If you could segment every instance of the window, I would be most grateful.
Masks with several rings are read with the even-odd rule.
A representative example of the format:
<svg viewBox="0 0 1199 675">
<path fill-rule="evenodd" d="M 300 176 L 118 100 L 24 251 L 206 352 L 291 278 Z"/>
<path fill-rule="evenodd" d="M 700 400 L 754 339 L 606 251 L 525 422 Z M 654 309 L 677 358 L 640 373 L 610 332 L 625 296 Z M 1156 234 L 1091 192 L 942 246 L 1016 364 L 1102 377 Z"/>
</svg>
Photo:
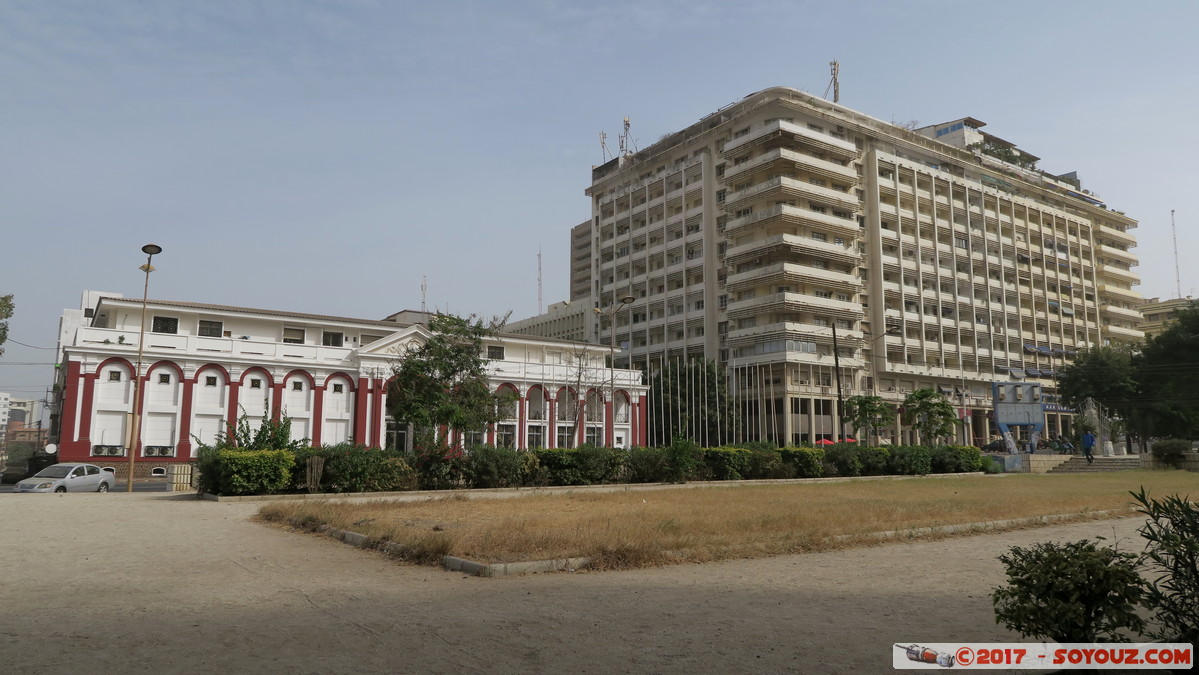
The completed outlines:
<svg viewBox="0 0 1199 675">
<path fill-rule="evenodd" d="M 340 383 L 334 383 L 333 386 L 333 393 L 340 394 L 344 392 L 344 384 Z"/>
<path fill-rule="evenodd" d="M 322 345 L 325 346 L 339 347 L 343 346 L 344 338 L 343 333 L 339 332 L 324 331 L 322 337 Z"/>
<path fill-rule="evenodd" d="M 122 372 L 113 370 L 115 371 L 109 371 L 108 376 L 108 380 L 111 382 L 117 382 L 121 381 L 122 377 Z"/>
<path fill-rule="evenodd" d="M 288 344 L 303 344 L 305 339 L 305 331 L 301 328 L 294 328 L 284 327 L 283 332 L 282 342 Z"/>
<path fill-rule="evenodd" d="M 217 376 L 206 376 L 205 381 L 205 386 L 212 387 L 217 386 Z"/>
<path fill-rule="evenodd" d="M 827 242 L 827 237 L 824 233 L 818 232 L 814 232 L 811 234 L 811 238 L 816 241 Z"/>
<path fill-rule="evenodd" d="M 178 330 L 178 319 L 173 317 L 164 317 L 154 316 L 152 322 L 152 332 L 170 334 L 177 334 Z"/>
<path fill-rule="evenodd" d="M 360 335 L 360 344 L 363 345 L 369 344 L 383 338 L 381 337 L 383 336 L 364 334 Z"/>
<path fill-rule="evenodd" d="M 495 443 L 497 447 L 510 448 L 514 448 L 516 444 L 516 425 L 510 424 L 500 424 L 496 426 Z"/>
<path fill-rule="evenodd" d="M 503 360 L 505 357 L 505 351 L 503 346 L 487 346 L 487 358 L 490 360 Z"/>
<path fill-rule="evenodd" d="M 160 374 L 158 377 L 158 382 L 161 384 L 171 384 L 171 378 L 170 374 Z"/>
<path fill-rule="evenodd" d="M 293 391 L 303 391 L 303 381 L 293 381 L 292 386 Z"/>
<path fill-rule="evenodd" d="M 544 439 L 545 427 L 537 425 L 527 427 L 527 448 L 531 450 L 534 449 L 539 449 L 544 447 Z"/>
<path fill-rule="evenodd" d="M 223 337 L 223 323 L 218 321 L 199 320 L 198 334 L 201 336 L 212 337 Z"/>
<path fill-rule="evenodd" d="M 559 425 L 557 428 L 557 448 L 570 448 L 574 446 L 574 440 L 573 427 L 570 425 Z"/>
<path fill-rule="evenodd" d="M 250 389 L 262 389 L 262 383 L 261 379 L 255 378 L 250 380 Z"/>
</svg>

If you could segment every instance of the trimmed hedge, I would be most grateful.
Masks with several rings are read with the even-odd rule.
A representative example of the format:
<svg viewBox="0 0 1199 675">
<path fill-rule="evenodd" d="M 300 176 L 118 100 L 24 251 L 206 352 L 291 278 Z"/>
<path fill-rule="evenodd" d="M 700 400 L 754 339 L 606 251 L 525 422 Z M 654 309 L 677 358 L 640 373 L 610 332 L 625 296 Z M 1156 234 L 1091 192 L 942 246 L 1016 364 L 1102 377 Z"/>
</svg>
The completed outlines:
<svg viewBox="0 0 1199 675">
<path fill-rule="evenodd" d="M 567 485 L 594 485 L 617 482 L 642 483 L 700 480 L 749 480 L 843 476 L 911 475 L 1003 470 L 971 446 L 870 446 L 846 443 L 823 447 L 776 447 L 760 444 L 707 448 L 681 438 L 665 448 L 633 448 L 628 450 L 591 446 L 523 451 L 484 445 L 468 451 L 440 445 L 407 454 L 349 444 L 291 451 L 200 447 L 196 461 L 200 491 L 226 495 L 264 494 L 308 490 L 330 493 Z"/>
</svg>

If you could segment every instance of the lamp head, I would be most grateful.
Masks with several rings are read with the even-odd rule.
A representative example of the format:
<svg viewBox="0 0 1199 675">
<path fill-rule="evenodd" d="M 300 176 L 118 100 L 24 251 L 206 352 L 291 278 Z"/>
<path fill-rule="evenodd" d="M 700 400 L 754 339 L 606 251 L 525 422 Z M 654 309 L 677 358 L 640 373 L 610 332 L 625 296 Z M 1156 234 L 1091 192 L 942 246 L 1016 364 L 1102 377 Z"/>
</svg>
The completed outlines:
<svg viewBox="0 0 1199 675">
<path fill-rule="evenodd" d="M 636 298 L 632 295 L 625 295 L 619 298 L 620 303 L 626 305 L 634 302 Z"/>
<path fill-rule="evenodd" d="M 162 251 L 162 247 L 152 243 L 145 245 L 141 248 L 142 252 L 143 252 L 149 255 L 156 255 Z"/>
</svg>

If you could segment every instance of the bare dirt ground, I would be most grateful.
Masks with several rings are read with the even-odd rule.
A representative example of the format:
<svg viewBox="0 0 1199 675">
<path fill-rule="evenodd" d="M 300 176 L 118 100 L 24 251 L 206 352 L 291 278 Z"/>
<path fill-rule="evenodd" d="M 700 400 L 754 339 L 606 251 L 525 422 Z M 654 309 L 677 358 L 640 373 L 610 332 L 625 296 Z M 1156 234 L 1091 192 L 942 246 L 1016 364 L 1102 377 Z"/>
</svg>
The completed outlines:
<svg viewBox="0 0 1199 675">
<path fill-rule="evenodd" d="M 1135 518 L 1087 522 L 999 534 L 813 554 L 630 571 L 482 579 L 436 569 L 402 565 L 329 539 L 285 532 L 249 521 L 259 504 L 201 502 L 192 495 L 143 494 L 1 495 L 0 508 L 0 663 L 4 672 L 304 673 L 731 672 L 890 673 L 893 643 L 1020 640 L 994 622 L 988 591 L 1003 579 L 997 556 L 1012 546 L 1101 535 L 1139 549 Z"/>
</svg>

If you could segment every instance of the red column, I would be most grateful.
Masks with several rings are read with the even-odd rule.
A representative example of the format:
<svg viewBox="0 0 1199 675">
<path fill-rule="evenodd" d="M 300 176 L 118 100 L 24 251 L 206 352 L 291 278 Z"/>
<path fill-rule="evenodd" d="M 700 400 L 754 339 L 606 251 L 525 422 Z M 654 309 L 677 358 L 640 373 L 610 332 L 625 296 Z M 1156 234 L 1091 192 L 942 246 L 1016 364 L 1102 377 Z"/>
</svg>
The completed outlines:
<svg viewBox="0 0 1199 675">
<path fill-rule="evenodd" d="M 576 409 L 575 430 L 576 434 L 575 447 L 580 447 L 585 443 L 586 423 L 586 395 L 584 394 L 581 400 L 578 400 Z"/>
<path fill-rule="evenodd" d="M 271 408 L 271 419 L 275 422 L 279 422 L 281 418 L 281 413 L 283 402 L 285 382 L 279 381 L 271 386 L 272 395 Z"/>
<path fill-rule="evenodd" d="M 191 433 L 190 429 L 192 416 L 194 388 L 196 377 L 182 379 L 183 392 L 179 433 L 179 439 L 176 449 L 176 459 L 183 458 L 191 458 Z"/>
<path fill-rule="evenodd" d="M 82 375 L 83 383 L 83 392 L 81 406 L 78 412 L 79 416 L 79 440 L 84 449 L 90 449 L 90 433 L 94 409 L 94 389 L 99 373 L 84 374 Z"/>
<path fill-rule="evenodd" d="M 239 407 L 239 395 L 240 383 L 235 381 L 230 377 L 229 385 L 229 401 L 226 422 L 226 433 L 231 436 L 235 433 L 239 417 L 238 413 Z"/>
<path fill-rule="evenodd" d="M 372 426 L 369 433 L 370 437 L 369 446 L 376 448 L 381 448 L 381 429 L 383 422 L 383 400 L 384 396 L 383 381 L 380 379 L 373 380 L 372 411 Z"/>
<path fill-rule="evenodd" d="M 366 378 L 359 377 L 355 393 L 355 411 L 354 416 L 353 439 L 354 443 L 361 445 L 366 445 L 368 441 L 366 437 L 367 429 L 367 412 L 369 404 L 369 380 Z"/>
<path fill-rule="evenodd" d="M 615 408 L 613 399 L 605 401 L 605 430 L 606 446 L 613 447 L 615 442 L 614 431 L 614 427 L 615 421 L 613 416 Z"/>
<path fill-rule="evenodd" d="M 134 410 L 135 418 L 139 420 L 136 424 L 137 428 L 138 437 L 133 439 L 133 447 L 130 451 L 135 453 L 137 457 L 142 457 L 142 438 L 145 434 L 145 424 L 144 415 L 145 405 L 144 403 L 147 397 L 147 386 L 150 379 L 149 369 L 153 366 L 148 365 L 146 374 L 140 378 L 141 385 L 138 388 L 138 396 L 134 403 Z"/>
<path fill-rule="evenodd" d="M 645 395 L 638 398 L 639 420 L 638 445 L 644 447 L 647 443 L 648 438 L 647 434 L 648 428 L 648 408 Z"/>
<path fill-rule="evenodd" d="M 545 448 L 556 448 L 556 428 L 557 424 L 556 407 L 556 398 L 547 398 L 547 417 L 546 424 L 548 436 L 545 440 Z"/>
<path fill-rule="evenodd" d="M 627 442 L 630 447 L 642 445 L 637 441 L 639 435 L 640 427 L 638 415 L 639 415 L 639 402 L 635 402 L 631 393 L 629 395 L 629 413 L 630 433 Z"/>
<path fill-rule="evenodd" d="M 315 447 L 321 446 L 323 427 L 323 400 L 326 390 L 326 385 L 323 384 L 318 386 L 314 386 L 312 390 L 314 398 L 313 411 L 313 427 L 310 442 Z"/>
<path fill-rule="evenodd" d="M 79 392 L 80 366 L 79 362 L 67 360 L 67 371 L 64 381 L 64 390 L 61 400 L 61 406 L 60 431 L 58 441 L 64 453 L 70 451 L 72 453 L 85 444 L 76 439 L 76 428 L 78 420 Z"/>
</svg>

